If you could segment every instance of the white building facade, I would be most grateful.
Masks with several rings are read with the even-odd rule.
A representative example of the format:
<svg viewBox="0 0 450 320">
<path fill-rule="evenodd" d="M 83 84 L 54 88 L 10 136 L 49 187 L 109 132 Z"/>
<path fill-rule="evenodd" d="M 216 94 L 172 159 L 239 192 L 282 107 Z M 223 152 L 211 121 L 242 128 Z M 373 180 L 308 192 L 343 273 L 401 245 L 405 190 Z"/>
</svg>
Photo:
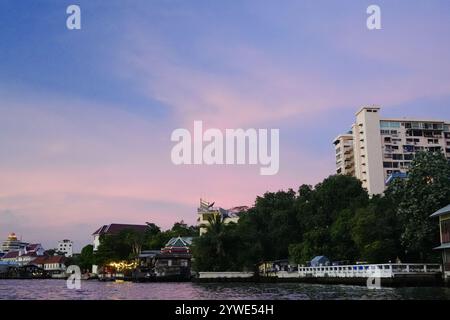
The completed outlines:
<svg viewBox="0 0 450 320">
<path fill-rule="evenodd" d="M 356 114 L 356 120 L 352 127 L 351 133 L 338 136 L 334 141 L 336 156 L 336 173 L 341 174 L 347 174 L 356 177 L 362 182 L 362 186 L 371 194 L 383 194 L 387 184 L 394 178 L 406 176 L 415 154 L 420 151 L 426 151 L 443 152 L 450 161 L 450 122 L 442 120 L 381 118 L 380 113 L 380 108 L 376 106 L 368 106 L 360 109 Z"/>
<path fill-rule="evenodd" d="M 65 239 L 63 240 L 58 242 L 57 251 L 63 253 L 64 253 L 65 257 L 72 257 L 73 255 L 73 243 L 71 240 Z"/>
<path fill-rule="evenodd" d="M 216 216 L 221 216 L 221 221 L 225 224 L 234 223 L 238 222 L 241 214 L 248 210 L 248 206 L 242 206 L 236 207 L 229 209 L 224 209 L 220 207 L 215 207 L 214 204 L 216 203 L 210 203 L 200 198 L 200 204 L 197 210 L 198 217 L 197 220 L 200 232 L 200 236 L 207 232 L 207 228 L 209 224 L 209 219 L 210 219 Z"/>
<path fill-rule="evenodd" d="M 24 250 L 29 243 L 23 241 L 19 239 L 15 233 L 10 233 L 7 238 L 7 239 L 2 242 L 0 246 L 0 252 L 6 253 L 12 251 L 17 251 Z"/>
</svg>

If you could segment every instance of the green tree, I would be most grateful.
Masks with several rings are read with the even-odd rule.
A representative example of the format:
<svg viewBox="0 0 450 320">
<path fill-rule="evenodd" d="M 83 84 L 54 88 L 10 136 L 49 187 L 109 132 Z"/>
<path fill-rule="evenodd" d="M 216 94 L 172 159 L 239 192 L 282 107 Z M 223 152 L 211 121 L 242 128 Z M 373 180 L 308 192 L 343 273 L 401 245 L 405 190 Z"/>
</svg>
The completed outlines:
<svg viewBox="0 0 450 320">
<path fill-rule="evenodd" d="M 192 248 L 194 259 L 194 268 L 198 271 L 217 271 L 242 270 L 242 266 L 239 262 L 239 255 L 236 253 L 241 249 L 239 239 L 236 230 L 236 225 L 232 223 L 227 225 L 225 225 L 221 216 L 219 215 L 214 215 L 208 219 L 209 224 L 208 224 L 206 234 L 194 239 Z"/>
<path fill-rule="evenodd" d="M 299 189 L 299 195 L 297 199 L 297 217 L 300 227 L 298 230 L 303 231 L 302 237 L 300 242 L 296 243 L 291 242 L 289 249 L 290 259 L 294 262 L 303 264 L 309 261 L 316 255 L 325 255 L 334 260 L 349 260 L 356 256 L 355 246 L 351 237 L 350 230 L 351 230 L 350 221 L 356 209 L 361 207 L 367 205 L 369 198 L 367 193 L 362 187 L 360 181 L 353 177 L 341 175 L 335 175 L 327 178 L 322 182 L 316 185 L 314 189 L 306 185 L 302 185 Z"/>
<path fill-rule="evenodd" d="M 134 239 L 130 232 L 133 230 L 123 230 L 117 234 L 105 234 L 100 237 L 100 244 L 94 258 L 97 265 L 104 265 L 111 262 L 115 261 L 128 260 L 135 257 L 134 255 L 137 249 L 138 243 L 135 248 L 132 247 Z"/>
<path fill-rule="evenodd" d="M 416 261 L 425 262 L 428 260 L 434 261 L 438 258 L 438 254 L 431 249 L 438 244 L 439 231 L 437 222 L 429 219 L 429 215 L 444 206 L 450 202 L 450 165 L 443 153 L 437 152 L 422 152 L 417 153 L 413 162 L 406 180 L 399 180 L 392 184 L 387 190 L 386 195 L 398 203 L 398 216 L 403 229 L 401 236 L 401 242 L 404 248 L 406 257 L 411 261 Z"/>
<path fill-rule="evenodd" d="M 126 230 L 122 231 L 119 235 L 129 247 L 130 247 L 131 251 L 128 258 L 137 260 L 139 255 L 140 254 L 145 241 L 145 235 L 144 233 L 135 231 L 130 229 L 131 230 Z"/>
<path fill-rule="evenodd" d="M 375 196 L 370 201 L 368 206 L 357 210 L 355 215 L 351 222 L 352 224 L 351 235 L 356 245 L 360 260 L 372 263 L 381 263 L 391 261 L 395 261 L 396 257 L 404 259 L 400 243 L 401 228 L 397 219 L 395 203 L 389 198 L 385 197 Z"/>
<path fill-rule="evenodd" d="M 91 271 L 92 265 L 94 264 L 94 260 L 93 245 L 89 244 L 82 248 L 80 255 L 77 260 L 77 264 L 83 272 L 84 271 Z"/>
</svg>

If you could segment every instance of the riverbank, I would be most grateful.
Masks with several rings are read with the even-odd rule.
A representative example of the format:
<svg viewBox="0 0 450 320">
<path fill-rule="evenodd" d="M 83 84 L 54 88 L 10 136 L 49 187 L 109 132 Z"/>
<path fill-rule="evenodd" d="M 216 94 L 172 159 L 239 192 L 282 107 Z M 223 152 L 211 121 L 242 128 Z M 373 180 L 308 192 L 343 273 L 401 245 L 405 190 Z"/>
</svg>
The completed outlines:
<svg viewBox="0 0 450 320">
<path fill-rule="evenodd" d="M 0 280 L 0 299 L 27 300 L 31 299 L 42 300 L 206 300 L 274 300 L 366 300 L 404 300 L 415 299 L 450 300 L 450 288 L 436 287 L 413 287 L 393 288 L 385 287 L 375 290 L 371 290 L 364 286 L 311 284 L 299 283 L 193 283 L 189 282 L 175 283 L 139 283 L 125 282 L 121 283 L 93 281 L 82 281 L 80 290 L 67 289 L 65 281 L 55 280 Z"/>
</svg>

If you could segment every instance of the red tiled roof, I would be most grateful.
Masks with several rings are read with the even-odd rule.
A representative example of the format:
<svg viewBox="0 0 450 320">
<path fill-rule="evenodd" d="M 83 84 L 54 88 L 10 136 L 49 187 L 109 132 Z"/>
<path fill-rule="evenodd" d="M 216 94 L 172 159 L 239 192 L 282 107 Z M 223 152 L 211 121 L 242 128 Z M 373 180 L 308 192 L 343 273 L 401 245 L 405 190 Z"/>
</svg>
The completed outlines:
<svg viewBox="0 0 450 320">
<path fill-rule="evenodd" d="M 35 252 L 28 252 L 28 253 L 20 255 L 21 257 L 23 256 L 36 257 L 37 255 L 37 253 Z"/>
<path fill-rule="evenodd" d="M 13 258 L 17 258 L 19 255 L 19 251 L 11 251 L 7 253 L 2 257 L 2 259 Z"/>
<path fill-rule="evenodd" d="M 41 245 L 39 244 L 29 244 L 28 246 L 27 244 L 26 250 L 29 251 L 34 251 Z"/>
<path fill-rule="evenodd" d="M 93 235 L 112 234 L 116 234 L 124 230 L 129 229 L 133 230 L 137 232 L 142 232 L 142 233 L 146 231 L 148 227 L 147 225 L 143 225 L 123 224 L 114 224 L 114 223 L 109 225 L 105 225 L 96 230 L 93 234 Z"/>
<path fill-rule="evenodd" d="M 38 265 L 54 263 L 64 263 L 66 259 L 64 256 L 40 256 L 31 262 L 33 263 L 31 264 Z"/>
</svg>

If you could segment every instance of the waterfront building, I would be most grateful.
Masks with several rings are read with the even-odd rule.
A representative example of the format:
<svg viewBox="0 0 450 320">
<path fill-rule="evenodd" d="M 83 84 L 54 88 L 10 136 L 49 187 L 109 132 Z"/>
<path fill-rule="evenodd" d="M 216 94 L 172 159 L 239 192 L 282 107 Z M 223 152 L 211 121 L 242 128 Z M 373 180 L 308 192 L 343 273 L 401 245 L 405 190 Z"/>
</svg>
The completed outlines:
<svg viewBox="0 0 450 320">
<path fill-rule="evenodd" d="M 146 251 L 142 251 L 139 257 L 139 268 L 135 272 L 135 276 L 139 278 L 142 281 L 152 279 L 178 280 L 182 281 L 191 279 L 191 260 L 192 256 L 190 251 L 190 247 L 192 244 L 192 237 L 175 237 L 170 239 L 162 249 L 158 251 L 152 250 Z"/>
<path fill-rule="evenodd" d="M 351 133 L 340 135 L 333 141 L 335 147 L 336 161 L 336 173 L 354 176 L 362 182 L 362 186 L 372 195 L 383 193 L 387 185 L 395 178 L 405 178 L 415 154 L 420 151 L 443 152 L 450 161 L 450 122 L 442 120 L 395 118 L 385 118 L 380 116 L 380 106 L 364 106 L 356 114 L 356 120 L 352 127 Z"/>
<path fill-rule="evenodd" d="M 25 247 L 29 244 L 18 239 L 17 235 L 14 233 L 10 233 L 7 238 L 2 244 L 0 248 L 0 252 L 6 253 L 12 251 L 17 251 L 25 249 Z"/>
<path fill-rule="evenodd" d="M 433 249 L 442 251 L 443 267 L 443 271 L 446 282 L 450 281 L 450 203 L 449 205 L 437 211 L 430 216 L 433 217 L 439 217 L 440 235 L 440 239 L 441 245 Z"/>
<path fill-rule="evenodd" d="M 112 235 L 116 235 L 125 230 L 132 230 L 139 233 L 143 233 L 148 229 L 148 225 L 122 224 L 117 224 L 113 223 L 108 225 L 104 225 L 99 228 L 92 234 L 94 238 L 93 239 L 93 248 L 94 254 L 98 249 L 102 236 Z M 98 266 L 93 264 L 92 269 L 92 273 L 97 274 L 98 272 Z"/>
<path fill-rule="evenodd" d="M 52 274 L 60 274 L 65 272 L 67 267 L 66 268 L 65 262 L 66 264 L 66 258 L 67 257 L 58 255 L 56 256 L 44 256 L 38 257 L 33 261 L 29 264 L 31 264 L 40 268 L 44 269 L 47 273 Z"/>
<path fill-rule="evenodd" d="M 19 255 L 19 251 L 9 251 L 11 252 L 7 252 L 1 259 L 1 261 L 6 263 L 17 264 L 17 259 Z"/>
<path fill-rule="evenodd" d="M 30 244 L 25 247 L 25 250 L 20 250 L 17 259 L 17 263 L 22 266 L 30 263 L 36 259 L 37 258 L 44 255 L 45 250 L 42 246 L 41 244 Z"/>
<path fill-rule="evenodd" d="M 21 248 L 18 250 L 10 250 L 0 258 L 1 261 L 5 261 L 7 262 L 16 264 L 20 266 L 27 265 L 39 256 L 43 256 L 45 251 L 41 244 L 27 244 L 26 246 Z"/>
<path fill-rule="evenodd" d="M 215 202 L 211 203 L 200 199 L 200 204 L 197 210 L 198 217 L 197 221 L 199 226 L 200 236 L 207 232 L 207 227 L 209 224 L 209 219 L 215 216 L 220 215 L 221 218 L 224 224 L 237 223 L 241 214 L 247 210 L 248 210 L 248 207 L 244 206 L 235 207 L 230 209 L 224 209 L 220 207 L 214 207 Z"/>
<path fill-rule="evenodd" d="M 157 255 L 155 261 L 155 269 L 154 267 L 156 277 L 160 278 L 186 280 L 190 279 L 191 273 L 191 254 L 185 253 L 162 253 Z"/>
<path fill-rule="evenodd" d="M 154 268 L 156 277 L 163 278 L 168 278 L 189 279 L 190 277 L 191 255 L 190 248 L 193 238 L 191 237 L 174 237 L 167 242 L 164 248 L 161 249 L 161 254 L 158 254 L 155 258 L 155 268 Z"/>
<path fill-rule="evenodd" d="M 63 240 L 58 242 L 57 251 L 63 253 L 65 257 L 72 257 L 73 255 L 73 243 L 71 240 L 65 239 Z"/>
</svg>

